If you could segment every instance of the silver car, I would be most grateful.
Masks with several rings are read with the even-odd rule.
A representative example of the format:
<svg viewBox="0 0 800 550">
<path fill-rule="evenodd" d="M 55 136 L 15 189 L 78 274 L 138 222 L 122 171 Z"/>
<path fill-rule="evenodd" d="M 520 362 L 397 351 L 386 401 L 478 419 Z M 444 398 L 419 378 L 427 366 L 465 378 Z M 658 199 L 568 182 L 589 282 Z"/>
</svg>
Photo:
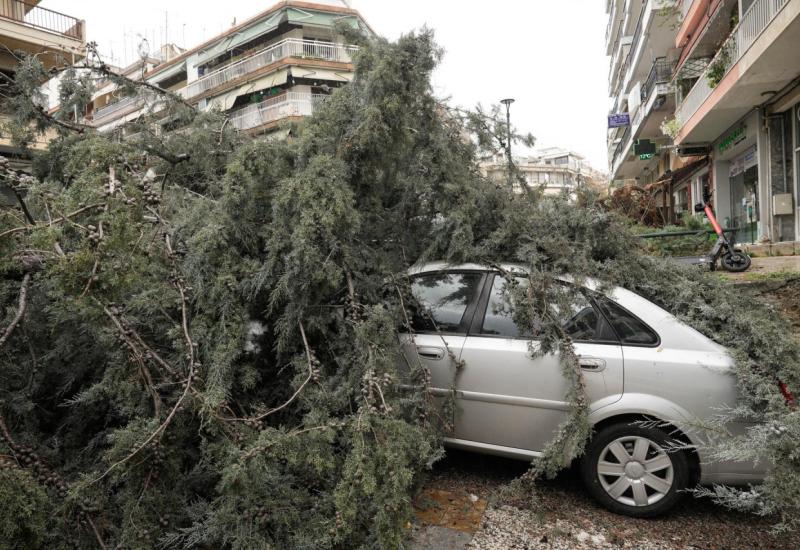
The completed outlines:
<svg viewBox="0 0 800 550">
<path fill-rule="evenodd" d="M 598 501 L 612 511 L 638 517 L 657 516 L 672 507 L 686 487 L 712 483 L 737 484 L 758 483 L 763 479 L 765 466 L 739 462 L 713 462 L 704 457 L 703 433 L 676 429 L 719 414 L 722 408 L 734 405 L 737 397 L 731 358 L 726 349 L 635 293 L 617 287 L 608 297 L 585 288 L 563 328 L 571 335 L 584 374 L 594 434 L 579 465 L 587 488 Z M 433 395 L 447 396 L 455 379 L 456 412 L 453 431 L 446 439 L 447 446 L 526 460 L 538 456 L 566 418 L 569 405 L 565 400 L 568 385 L 553 354 L 533 358 L 528 347 L 533 340 L 515 325 L 505 288 L 508 277 L 482 265 L 450 265 L 438 263 L 415 268 L 410 272 L 413 294 L 429 313 L 414 318 L 414 335 L 402 335 L 405 355 L 429 368 Z M 520 266 L 506 265 L 501 268 L 525 281 L 526 273 Z M 450 352 L 465 365 L 455 378 L 456 365 Z M 726 427 L 734 433 L 748 426 L 735 423 Z M 676 441 L 685 444 L 683 450 L 676 450 Z"/>
</svg>

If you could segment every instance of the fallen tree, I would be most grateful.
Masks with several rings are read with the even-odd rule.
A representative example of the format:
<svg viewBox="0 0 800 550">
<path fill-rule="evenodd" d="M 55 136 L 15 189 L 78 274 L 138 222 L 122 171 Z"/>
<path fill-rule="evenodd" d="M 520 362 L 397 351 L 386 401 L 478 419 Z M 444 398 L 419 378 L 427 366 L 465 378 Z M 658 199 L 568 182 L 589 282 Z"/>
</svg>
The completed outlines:
<svg viewBox="0 0 800 550">
<path fill-rule="evenodd" d="M 541 326 L 544 350 L 560 350 L 573 407 L 559 435 L 528 477 L 554 473 L 580 454 L 590 431 L 580 375 L 569 341 L 560 330 L 558 279 L 564 272 L 634 289 L 734 350 L 743 403 L 737 412 L 765 421 L 726 452 L 746 459 L 759 453 L 778 464 L 764 488 L 753 492 L 717 491 L 729 504 L 777 514 L 783 526 L 795 527 L 800 504 L 799 414 L 788 408 L 774 381 L 800 389 L 797 346 L 772 310 L 742 305 L 720 283 L 691 269 L 680 269 L 650 260 L 616 217 L 583 196 L 580 208 L 564 197 L 546 198 L 535 189 L 521 195 L 487 182 L 476 167 L 477 148 L 496 143 L 496 122 L 446 108 L 431 94 L 430 75 L 441 55 L 427 31 L 392 42 L 377 40 L 362 44 L 353 83 L 336 91 L 315 114 L 293 130 L 292 140 L 244 140 L 215 112 L 201 114 L 167 96 L 161 100 L 179 125 L 178 131 L 156 136 L 145 117 L 137 139 L 117 140 L 62 123 L 59 140 L 35 160 L 33 177 L 0 166 L 0 179 L 14 190 L 17 204 L 0 210 L 0 298 L 4 307 L 0 347 L 1 497 L 18 523 L 2 523 L 3 544 L 29 546 L 305 548 L 399 547 L 410 517 L 409 497 L 421 474 L 442 456 L 441 439 L 451 419 L 432 405 L 423 366 L 405 361 L 396 338 L 415 306 L 405 274 L 409 265 L 429 259 L 484 262 L 519 261 L 532 267 L 531 291 L 518 297 L 520 321 Z M 39 65 L 29 58 L 18 72 L 18 102 L 34 102 Z M 85 101 L 90 78 L 78 73 L 67 78 L 63 103 Z M 18 130 L 47 122 L 31 107 L 16 109 Z"/>
</svg>

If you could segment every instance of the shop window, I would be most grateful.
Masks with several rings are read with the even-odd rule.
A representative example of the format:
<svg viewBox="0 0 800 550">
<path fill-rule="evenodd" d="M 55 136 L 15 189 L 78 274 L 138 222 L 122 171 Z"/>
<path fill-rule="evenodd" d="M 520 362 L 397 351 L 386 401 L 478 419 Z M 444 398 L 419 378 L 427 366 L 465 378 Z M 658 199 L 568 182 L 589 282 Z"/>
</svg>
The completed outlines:
<svg viewBox="0 0 800 550">
<path fill-rule="evenodd" d="M 792 128 L 791 111 L 787 111 L 781 114 L 769 117 L 770 171 L 772 196 L 776 197 L 775 204 L 791 205 L 785 210 L 775 210 L 774 221 L 775 234 L 772 239 L 782 241 L 795 239 L 794 226 L 793 187 L 794 175 L 791 128 Z"/>
</svg>

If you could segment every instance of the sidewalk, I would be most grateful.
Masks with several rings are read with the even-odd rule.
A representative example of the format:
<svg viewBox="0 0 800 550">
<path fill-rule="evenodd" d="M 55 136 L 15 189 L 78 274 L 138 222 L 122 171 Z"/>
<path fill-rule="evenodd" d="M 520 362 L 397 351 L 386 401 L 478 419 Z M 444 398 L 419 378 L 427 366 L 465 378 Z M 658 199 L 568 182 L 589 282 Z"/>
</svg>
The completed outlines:
<svg viewBox="0 0 800 550">
<path fill-rule="evenodd" d="M 723 273 L 725 277 L 730 279 L 757 280 L 763 276 L 776 273 L 789 273 L 796 272 L 800 277 L 800 255 L 795 256 L 777 256 L 753 257 L 751 266 L 746 272 L 740 273 L 732 273 L 726 272 L 720 269 L 719 273 Z"/>
</svg>

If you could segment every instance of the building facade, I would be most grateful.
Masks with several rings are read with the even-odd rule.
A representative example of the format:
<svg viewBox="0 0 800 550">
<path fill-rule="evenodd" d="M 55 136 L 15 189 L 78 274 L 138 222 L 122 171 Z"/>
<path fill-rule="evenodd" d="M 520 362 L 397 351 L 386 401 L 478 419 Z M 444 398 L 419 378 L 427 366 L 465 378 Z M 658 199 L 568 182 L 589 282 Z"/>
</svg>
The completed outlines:
<svg viewBox="0 0 800 550">
<path fill-rule="evenodd" d="M 737 241 L 747 243 L 793 241 L 800 237 L 800 211 L 798 205 L 800 146 L 800 0 L 608 0 L 607 49 L 612 61 L 608 87 L 612 96 L 609 123 L 609 150 L 611 177 L 617 184 L 633 184 L 653 190 L 667 222 L 674 222 L 708 194 L 724 227 L 734 230 Z M 648 77 L 641 81 L 642 68 L 636 68 L 637 50 L 643 50 L 642 61 L 654 63 Z M 651 19 L 665 24 L 648 26 Z"/>
<path fill-rule="evenodd" d="M 40 0 L 0 0 L 0 98 L 7 97 L 13 90 L 12 84 L 19 61 L 19 54 L 36 55 L 47 69 L 66 63 L 75 63 L 85 57 L 85 23 L 75 17 L 50 10 L 40 6 Z M 3 123 L 8 114 L 3 112 L 3 102 L 0 102 L 0 154 L 24 166 L 26 160 L 19 156 L 23 153 L 12 146 L 10 138 L 3 130 Z M 45 148 L 49 140 L 46 134 L 31 145 L 37 149 Z"/>
<path fill-rule="evenodd" d="M 589 187 L 601 193 L 606 192 L 608 182 L 606 174 L 591 167 L 584 157 L 572 151 L 562 148 L 553 147 L 538 150 L 528 157 L 515 157 L 514 162 L 530 187 L 539 187 L 544 189 L 544 193 L 550 195 L 559 194 L 564 192 L 572 194 L 581 186 Z M 508 173 L 507 157 L 500 155 L 480 163 L 481 170 L 487 177 L 501 185 L 507 181 Z M 518 193 L 523 190 L 517 189 Z"/>
<path fill-rule="evenodd" d="M 736 231 L 738 240 L 745 242 L 778 242 L 798 240 L 800 233 L 800 212 L 797 201 L 799 185 L 797 166 L 800 161 L 800 14 L 800 0 L 686 0 L 682 7 L 684 17 L 676 39 L 676 46 L 681 48 L 680 66 L 675 79 L 677 105 L 674 119 L 677 150 L 706 150 L 709 158 L 709 186 L 719 218 Z"/>
<path fill-rule="evenodd" d="M 226 113 L 231 124 L 241 131 L 253 134 L 271 131 L 283 122 L 307 116 L 335 88 L 350 81 L 354 71 L 352 56 L 358 47 L 347 43 L 336 27 L 340 25 L 372 33 L 364 19 L 344 2 L 332 0 L 283 0 L 261 13 L 196 47 L 185 51 L 174 48 L 144 59 L 141 63 L 152 63 L 141 76 L 147 82 L 174 92 L 202 111 L 216 109 Z M 111 82 L 98 89 L 85 116 L 86 122 L 102 132 L 119 131 L 123 136 L 125 123 L 138 118 L 145 112 L 158 111 L 160 102 L 154 95 L 143 92 L 136 96 L 123 96 Z M 139 66 L 125 71 L 142 74 Z"/>
</svg>

